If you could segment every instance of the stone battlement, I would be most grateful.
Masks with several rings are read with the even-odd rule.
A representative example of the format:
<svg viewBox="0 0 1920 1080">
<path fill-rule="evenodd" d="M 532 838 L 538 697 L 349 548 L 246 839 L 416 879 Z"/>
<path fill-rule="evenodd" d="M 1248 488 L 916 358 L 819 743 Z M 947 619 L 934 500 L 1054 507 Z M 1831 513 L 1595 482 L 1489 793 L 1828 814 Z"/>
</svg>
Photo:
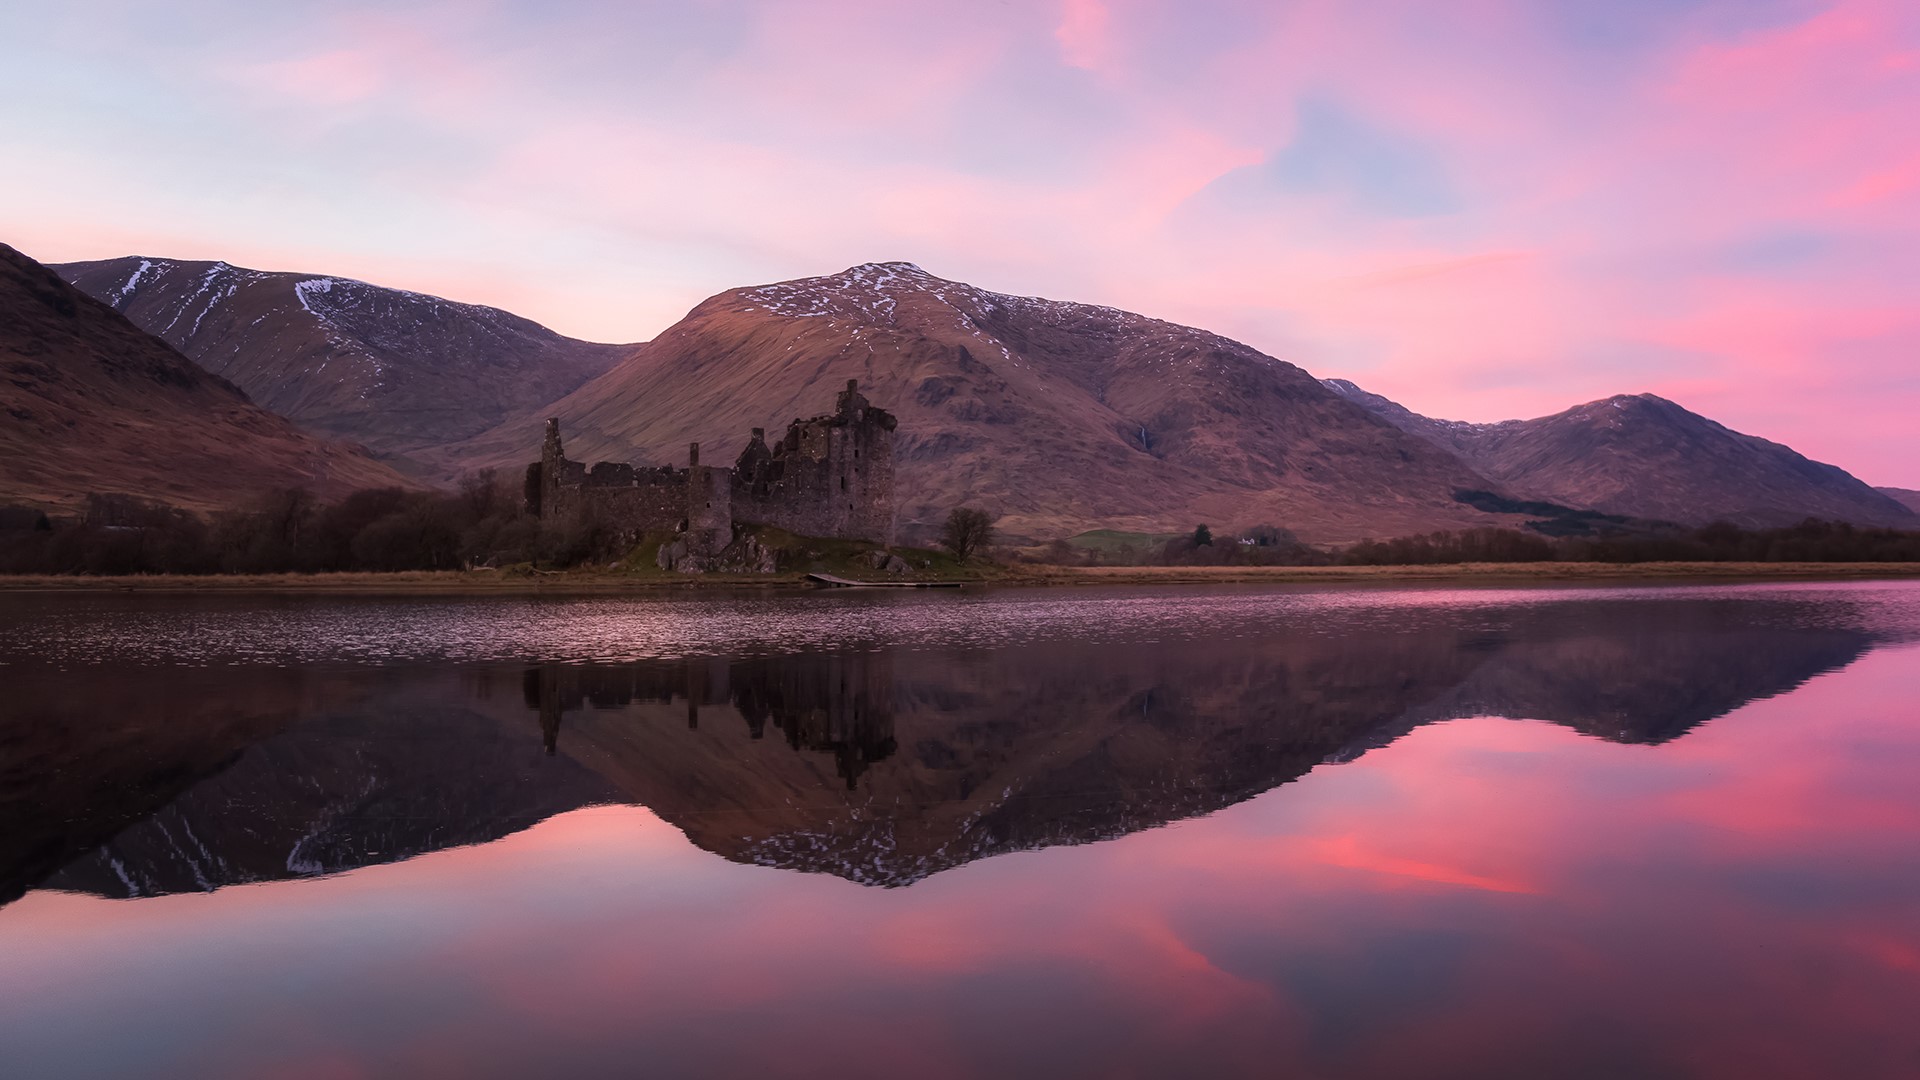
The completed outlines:
<svg viewBox="0 0 1920 1080">
<path fill-rule="evenodd" d="M 791 422 L 782 438 L 770 445 L 757 427 L 732 467 L 701 464 L 699 443 L 690 445 L 688 468 L 601 462 L 590 466 L 565 458 L 558 419 L 548 419 L 541 459 L 527 467 L 525 491 L 529 512 L 543 518 L 586 512 L 632 534 L 668 530 L 682 533 L 677 543 L 694 562 L 719 556 L 734 543 L 735 524 L 773 526 L 801 535 L 863 540 L 890 546 L 894 539 L 893 434 L 898 422 L 892 414 L 871 405 L 851 379 L 831 414 Z"/>
</svg>

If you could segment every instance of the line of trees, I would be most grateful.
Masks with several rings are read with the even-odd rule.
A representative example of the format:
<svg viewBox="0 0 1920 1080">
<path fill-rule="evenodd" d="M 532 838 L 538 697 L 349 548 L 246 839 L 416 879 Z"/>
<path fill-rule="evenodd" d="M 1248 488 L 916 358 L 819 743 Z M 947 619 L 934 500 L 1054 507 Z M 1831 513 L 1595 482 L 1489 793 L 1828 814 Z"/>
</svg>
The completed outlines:
<svg viewBox="0 0 1920 1080">
<path fill-rule="evenodd" d="M 470 477 L 453 493 L 370 488 L 325 505 L 300 490 L 275 491 L 248 510 L 205 517 L 123 496 L 95 496 L 79 523 L 49 523 L 42 514 L 0 514 L 0 573 L 120 575 L 442 570 L 523 564 L 563 567 L 622 559 L 636 541 L 586 510 L 572 517 L 542 520 L 526 513 L 519 492 L 490 471 Z M 1810 519 L 1792 527 L 1753 530 L 1728 524 L 1596 537 L 1554 537 L 1500 527 L 1444 531 L 1333 548 L 1309 546 L 1285 529 L 1263 525 L 1234 534 L 1204 526 L 1153 547 L 1100 550 L 1058 541 L 1032 559 L 1066 565 L 1278 566 L 1578 562 L 1920 562 L 1920 533 Z M 963 507 L 949 516 L 942 540 L 963 560 L 988 548 L 995 530 L 992 515 Z"/>
<path fill-rule="evenodd" d="M 1795 525 L 1768 529 L 1745 529 L 1722 521 L 1697 529 L 1607 536 L 1550 538 L 1506 529 L 1473 529 L 1352 545 L 1340 552 L 1340 562 L 1353 565 L 1437 564 L 1473 562 L 1592 562 L 1615 563 L 1671 562 L 1920 562 L 1920 533 L 1813 519 Z"/>
<path fill-rule="evenodd" d="M 1096 566 L 1101 565 L 1250 566 L 1330 565 L 1338 560 L 1334 554 L 1302 543 L 1291 531 L 1271 526 L 1258 526 L 1239 533 L 1216 533 L 1210 526 L 1202 524 L 1191 533 L 1155 544 L 1136 544 L 1130 541 L 1099 548 L 1057 540 L 1037 555 L 1024 556 L 1036 561 L 1058 565 Z"/>
<path fill-rule="evenodd" d="M 1190 533 L 1144 549 L 1128 544 L 1102 550 L 1058 540 L 1036 557 L 1039 561 L 1063 565 L 1278 566 L 1351 565 L 1433 565 L 1477 563 L 1602 562 L 1920 562 L 1920 533 L 1810 519 L 1794 526 L 1769 529 L 1745 529 L 1722 522 L 1698 528 L 1584 537 L 1553 537 L 1530 531 L 1490 527 L 1439 532 L 1325 548 L 1305 544 L 1289 531 L 1266 525 L 1235 533 L 1220 533 L 1203 524 Z"/>
<path fill-rule="evenodd" d="M 325 505 L 302 489 L 275 490 L 247 510 L 202 516 L 124 496 L 93 496 L 81 522 L 42 528 L 0 530 L 0 573 L 92 574 L 97 575 L 168 573 L 184 574 L 442 570 L 523 563 L 562 566 L 623 556 L 629 539 L 589 514 L 546 521 L 527 514 L 517 490 L 490 470 L 467 478 L 454 493 L 367 488 Z"/>
</svg>

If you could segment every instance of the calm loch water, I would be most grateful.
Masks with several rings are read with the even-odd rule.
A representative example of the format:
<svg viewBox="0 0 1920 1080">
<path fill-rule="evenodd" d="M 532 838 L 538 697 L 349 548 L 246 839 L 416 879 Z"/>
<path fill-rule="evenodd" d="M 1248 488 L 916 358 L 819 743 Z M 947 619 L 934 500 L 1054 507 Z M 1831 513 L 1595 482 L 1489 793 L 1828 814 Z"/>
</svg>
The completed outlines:
<svg viewBox="0 0 1920 1080">
<path fill-rule="evenodd" d="M 1627 590 L 1125 590 L 573 600 L 0 596 L 0 1072 L 11 1077 L 711 1076 L 1916 1077 L 1920 1065 L 1920 584 Z"/>
</svg>

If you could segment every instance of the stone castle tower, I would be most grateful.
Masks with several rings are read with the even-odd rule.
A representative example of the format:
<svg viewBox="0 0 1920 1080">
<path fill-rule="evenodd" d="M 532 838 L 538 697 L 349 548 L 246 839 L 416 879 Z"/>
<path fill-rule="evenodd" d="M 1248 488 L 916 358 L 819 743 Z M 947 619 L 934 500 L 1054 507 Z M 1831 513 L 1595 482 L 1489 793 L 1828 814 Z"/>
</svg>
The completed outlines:
<svg viewBox="0 0 1920 1080">
<path fill-rule="evenodd" d="M 893 441 L 896 418 L 872 405 L 858 390 L 857 381 L 852 380 L 838 396 L 834 414 L 792 423 L 779 443 L 767 446 L 763 429 L 756 429 L 732 470 L 735 512 L 744 521 L 775 526 L 800 535 L 865 539 L 888 545 L 894 542 Z"/>
</svg>

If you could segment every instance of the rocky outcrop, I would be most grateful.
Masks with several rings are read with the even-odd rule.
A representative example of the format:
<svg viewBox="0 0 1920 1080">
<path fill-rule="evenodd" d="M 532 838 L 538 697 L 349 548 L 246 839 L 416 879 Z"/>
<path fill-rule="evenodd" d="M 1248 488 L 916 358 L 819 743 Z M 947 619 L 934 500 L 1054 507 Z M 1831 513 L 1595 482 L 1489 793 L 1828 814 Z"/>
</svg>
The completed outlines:
<svg viewBox="0 0 1920 1080">
<path fill-rule="evenodd" d="M 660 546 L 655 564 L 661 569 L 686 574 L 723 573 L 771 575 L 779 571 L 778 553 L 767 546 L 753 533 L 745 533 L 715 553 L 698 550 L 684 535 Z"/>
</svg>

